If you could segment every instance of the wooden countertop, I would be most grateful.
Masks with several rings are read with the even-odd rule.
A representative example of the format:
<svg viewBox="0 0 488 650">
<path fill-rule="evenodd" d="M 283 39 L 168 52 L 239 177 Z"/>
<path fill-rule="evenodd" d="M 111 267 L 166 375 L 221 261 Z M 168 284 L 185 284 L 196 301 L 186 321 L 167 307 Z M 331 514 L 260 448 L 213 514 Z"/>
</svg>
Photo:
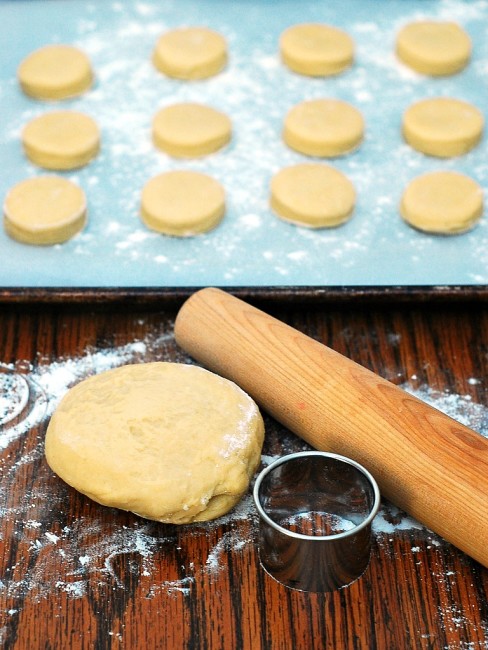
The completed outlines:
<svg viewBox="0 0 488 650">
<path fill-rule="evenodd" d="M 21 402 L 23 386 L 30 386 L 31 394 L 18 418 L 0 428 L 0 647 L 16 649 L 59 648 L 175 648 L 216 649 L 405 648 L 488 649 L 488 570 L 386 503 L 374 528 L 372 557 L 366 573 L 349 587 L 329 594 L 312 594 L 289 590 L 273 580 L 260 567 L 256 541 L 257 521 L 250 498 L 246 497 L 235 512 L 212 524 L 179 527 L 147 522 L 131 514 L 100 506 L 68 487 L 50 471 L 43 457 L 43 440 L 50 411 L 69 385 L 92 373 L 124 363 L 155 360 L 190 361 L 186 354 L 177 348 L 172 332 L 178 305 L 146 306 L 131 303 L 98 305 L 60 304 L 35 305 L 13 304 L 0 306 L 0 369 L 5 377 L 15 371 L 23 377 L 17 385 L 3 381 L 0 414 L 8 409 L 2 399 L 14 395 Z M 457 305 L 440 304 L 368 305 L 364 301 L 356 305 L 273 303 L 258 305 L 282 320 L 436 405 L 486 433 L 488 385 L 488 309 L 481 303 Z M 264 460 L 308 446 L 267 416 Z"/>
</svg>

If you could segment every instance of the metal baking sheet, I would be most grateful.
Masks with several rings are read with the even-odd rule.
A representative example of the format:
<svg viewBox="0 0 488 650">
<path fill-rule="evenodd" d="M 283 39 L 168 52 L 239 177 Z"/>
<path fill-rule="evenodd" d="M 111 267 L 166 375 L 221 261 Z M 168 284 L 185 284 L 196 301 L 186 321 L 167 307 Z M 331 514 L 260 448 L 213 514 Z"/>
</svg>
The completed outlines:
<svg viewBox="0 0 488 650">
<path fill-rule="evenodd" d="M 413 230 L 401 221 L 397 208 L 403 188 L 414 176 L 431 170 L 450 169 L 466 173 L 487 188 L 488 164 L 486 140 L 472 152 L 456 159 L 438 160 L 415 152 L 402 142 L 400 127 L 402 113 L 413 101 L 429 96 L 455 96 L 485 109 L 488 74 L 488 4 L 483 0 L 343 0 L 339 3 L 309 0 L 125 0 L 0 0 L 0 21 L 4 44 L 0 69 L 0 189 L 2 198 L 17 181 L 44 173 L 24 159 L 20 142 L 21 129 L 31 118 L 51 109 L 65 107 L 86 112 L 97 120 L 103 133 L 102 153 L 86 168 L 64 174 L 86 190 L 89 208 L 89 225 L 83 233 L 63 245 L 39 247 L 17 244 L 0 231 L 0 288 L 156 287 L 241 286 L 366 287 L 460 285 L 478 288 L 488 283 L 488 221 L 486 216 L 471 233 L 453 237 L 431 236 Z M 274 217 L 267 204 L 270 176 L 281 167 L 308 159 L 289 150 L 281 140 L 282 121 L 289 108 L 301 100 L 333 96 L 350 102 L 361 110 L 367 123 L 367 136 L 359 151 L 329 162 L 348 175 L 359 193 L 353 220 L 338 229 L 314 231 L 287 224 Z M 170 169 L 195 169 L 211 174 L 226 187 L 228 206 L 224 222 L 211 233 L 187 239 L 168 238 L 148 231 L 139 220 L 139 198 L 144 183 L 154 175 Z M 178 101 L 201 101 L 227 112 L 234 124 L 233 143 L 223 151 L 199 160 L 177 161 L 156 150 L 151 141 L 151 119 L 160 107 Z M 432 79 L 415 74 L 395 60 L 394 35 L 407 20 L 426 18 L 457 20 L 469 33 L 473 42 L 473 59 L 465 71 L 451 77 Z M 16 81 L 16 67 L 25 56 L 42 45 L 61 42 L 76 44 L 90 56 L 96 73 L 95 87 L 80 98 L 51 104 L 24 97 Z M 283 30 L 294 23 L 323 21 L 346 29 L 356 42 L 356 65 L 335 78 L 311 79 L 291 73 L 278 60 L 278 39 Z M 150 58 L 157 37 L 167 29 L 185 25 L 206 25 L 222 33 L 229 42 L 230 62 L 225 72 L 207 81 L 185 82 L 168 79 L 154 69 Z"/>
</svg>

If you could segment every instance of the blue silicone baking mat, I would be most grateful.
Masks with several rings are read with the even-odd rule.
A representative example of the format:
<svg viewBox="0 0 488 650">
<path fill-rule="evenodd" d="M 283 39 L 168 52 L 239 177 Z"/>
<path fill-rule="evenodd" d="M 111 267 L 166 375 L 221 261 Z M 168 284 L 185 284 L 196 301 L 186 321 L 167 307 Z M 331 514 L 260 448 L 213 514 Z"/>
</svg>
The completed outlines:
<svg viewBox="0 0 488 650">
<path fill-rule="evenodd" d="M 428 96 L 454 96 L 486 109 L 488 94 L 488 3 L 484 0 L 344 0 L 337 2 L 310 0 L 45 0 L 0 0 L 0 28 L 2 35 L 0 78 L 0 192 L 3 198 L 10 187 L 22 179 L 43 174 L 23 157 L 20 141 L 21 129 L 30 119 L 50 109 L 64 107 L 83 111 L 95 118 L 102 129 L 102 151 L 98 158 L 85 168 L 64 174 L 81 185 L 88 197 L 89 223 L 84 232 L 65 244 L 46 248 L 18 244 L 0 231 L 0 287 L 75 287 L 293 286 L 483 285 L 488 282 L 488 216 L 469 234 L 449 237 L 426 235 L 409 228 L 397 214 L 401 193 L 410 179 L 430 170 L 451 169 L 466 173 L 487 189 L 488 163 L 486 140 L 466 156 L 442 161 L 414 152 L 402 141 L 400 130 L 402 112 L 413 102 Z M 301 100 L 333 96 L 350 102 L 362 111 L 367 125 L 366 139 L 358 151 L 330 162 L 352 179 L 359 197 L 352 221 L 337 229 L 315 231 L 290 225 L 277 219 L 268 208 L 269 179 L 281 167 L 308 159 L 288 149 L 281 140 L 282 121 L 288 109 Z M 147 230 L 138 217 L 141 188 L 150 177 L 171 169 L 193 169 L 209 173 L 221 182 L 227 193 L 227 214 L 220 226 L 208 234 L 187 239 L 165 237 Z M 200 160 L 177 161 L 156 150 L 151 141 L 151 121 L 157 109 L 177 101 L 195 101 L 209 104 L 229 114 L 235 131 L 230 147 Z M 421 18 L 454 20 L 465 28 L 473 41 L 473 60 L 462 73 L 449 77 L 433 79 L 414 74 L 396 60 L 394 53 L 395 34 L 404 23 Z M 94 89 L 76 99 L 51 104 L 24 97 L 16 80 L 16 67 L 28 53 L 48 43 L 72 43 L 83 49 L 91 59 L 97 77 Z M 203 24 L 222 33 L 229 43 L 230 59 L 227 70 L 212 79 L 196 82 L 172 81 L 156 71 L 150 61 L 155 41 L 166 29 Z M 307 78 L 288 71 L 279 61 L 278 42 L 281 32 L 292 24 L 318 21 L 344 28 L 356 42 L 356 62 L 351 69 L 334 78 Z"/>
</svg>

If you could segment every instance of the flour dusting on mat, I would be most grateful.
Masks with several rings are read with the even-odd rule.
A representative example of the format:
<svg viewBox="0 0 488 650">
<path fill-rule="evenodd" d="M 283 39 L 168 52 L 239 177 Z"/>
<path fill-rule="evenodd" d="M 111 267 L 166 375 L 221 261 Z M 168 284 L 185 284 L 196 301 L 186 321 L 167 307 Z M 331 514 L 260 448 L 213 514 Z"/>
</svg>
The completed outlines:
<svg viewBox="0 0 488 650">
<path fill-rule="evenodd" d="M 89 165 L 69 175 L 86 191 L 89 207 L 88 229 L 68 243 L 48 250 L 17 247 L 0 230 L 0 259 L 9 257 L 9 264 L 0 267 L 0 285 L 63 286 L 263 286 L 284 284 L 301 286 L 482 284 L 488 282 L 488 220 L 484 219 L 474 231 L 458 237 L 432 237 L 413 230 L 401 220 L 397 211 L 402 191 L 412 177 L 439 167 L 469 174 L 483 186 L 488 177 L 485 142 L 465 156 L 450 160 L 431 159 L 412 150 L 403 142 L 400 131 L 401 115 L 414 100 L 440 92 L 440 82 L 409 71 L 394 55 L 395 33 L 407 21 L 426 17 L 457 20 L 474 38 L 473 60 L 463 73 L 442 79 L 442 95 L 462 98 L 482 107 L 488 72 L 488 43 L 484 29 L 488 8 L 485 0 L 424 0 L 420 2 L 347 0 L 343 3 L 317 3 L 312 0 L 284 1 L 281 11 L 268 11 L 260 1 L 248 1 L 244 12 L 239 3 L 221 2 L 217 13 L 210 0 L 84 3 L 80 0 L 54 3 L 21 3 L 13 1 L 0 4 L 19 13 L 19 22 L 36 20 L 31 12 L 42 11 L 37 38 L 56 42 L 65 19 L 65 36 L 89 55 L 97 77 L 94 89 L 70 101 L 70 106 L 95 118 L 102 130 L 102 153 Z M 313 231 L 289 225 L 274 217 L 269 207 L 269 185 L 272 175 L 282 167 L 308 160 L 285 146 L 280 135 L 287 110 L 301 101 L 327 96 L 344 100 L 359 108 L 367 124 L 365 141 L 355 153 L 328 161 L 348 176 L 357 190 L 358 200 L 353 219 L 341 228 Z M 227 191 L 227 215 L 219 227 L 205 235 L 182 241 L 145 230 L 138 216 L 141 188 L 154 175 L 180 167 L 213 175 Z M 221 152 L 196 160 L 175 160 L 155 149 L 151 139 L 151 122 L 157 110 L 170 104 L 191 101 L 205 103 L 226 113 L 233 123 L 233 141 Z M 280 61 L 277 42 L 283 29 L 302 20 L 338 23 L 352 35 L 357 47 L 356 62 L 346 73 L 325 79 L 313 79 L 291 73 Z M 160 33 L 189 22 L 208 26 L 223 34 L 229 43 L 229 65 L 223 73 L 197 84 L 165 78 L 151 64 L 151 53 Z M 20 151 L 20 132 L 26 123 L 46 108 L 22 96 L 15 83 L 15 67 L 0 70 L 0 87 L 6 118 L 0 133 L 1 194 L 15 182 L 36 172 Z M 33 45 L 23 41 L 17 57 L 25 56 Z"/>
<path fill-rule="evenodd" d="M 1 365 L 3 376 L 20 376 L 31 386 L 37 387 L 40 406 L 31 410 L 24 421 L 13 420 L 0 429 L 0 445 L 5 449 L 0 467 L 5 477 L 13 478 L 29 463 L 38 463 L 38 478 L 14 504 L 5 490 L 0 493 L 0 514 L 3 523 L 1 536 L 13 535 L 26 558 L 34 557 L 36 561 L 10 567 L 0 582 L 0 594 L 9 597 L 39 599 L 48 597 L 54 588 L 72 598 L 84 597 L 93 581 L 112 589 L 124 589 L 120 571 L 131 571 L 141 583 L 147 584 L 146 597 L 150 598 L 162 592 L 174 597 L 189 595 L 196 580 L 218 580 L 226 571 L 226 553 L 255 553 L 258 521 L 251 495 L 247 494 L 233 511 L 215 521 L 179 527 L 157 524 L 114 509 L 95 508 L 87 515 L 71 518 L 66 514 L 66 500 L 73 497 L 73 492 L 60 481 L 58 486 L 43 461 L 44 435 L 34 436 L 33 428 L 45 429 L 47 419 L 69 388 L 86 377 L 128 363 L 144 362 L 147 355 L 153 360 L 163 360 L 165 346 L 174 344 L 173 333 L 155 334 L 119 347 L 91 350 L 78 357 L 50 361 L 42 358 L 34 368 L 23 362 Z M 414 389 L 409 383 L 401 388 L 488 437 L 488 408 L 473 402 L 470 396 L 432 390 L 427 385 Z M 444 542 L 393 505 L 384 503 L 372 527 L 378 545 L 388 544 L 393 535 L 411 532 L 431 546 L 441 546 Z M 3 383 L 2 399 L 4 404 L 15 398 L 22 381 L 11 379 Z M 197 558 L 186 553 L 186 541 L 203 539 L 207 551 Z M 162 554 L 178 568 L 173 576 L 160 576 L 159 569 Z M 283 453 L 293 452 L 303 443 L 290 434 L 283 440 Z M 265 451 L 261 466 L 267 466 L 278 457 Z M 10 454 L 8 449 L 22 442 L 24 446 L 21 454 Z M 178 361 L 189 363 L 192 359 L 182 354 Z M 472 377 L 469 385 L 482 382 Z"/>
</svg>

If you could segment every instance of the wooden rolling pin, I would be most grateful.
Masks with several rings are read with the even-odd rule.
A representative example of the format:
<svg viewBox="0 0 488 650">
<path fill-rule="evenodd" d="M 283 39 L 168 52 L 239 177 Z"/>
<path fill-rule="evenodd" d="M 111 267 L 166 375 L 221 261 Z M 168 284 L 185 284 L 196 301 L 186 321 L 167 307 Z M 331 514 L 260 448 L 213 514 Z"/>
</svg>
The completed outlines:
<svg viewBox="0 0 488 650">
<path fill-rule="evenodd" d="M 316 448 L 345 455 L 364 465 L 375 477 L 383 494 L 399 507 L 488 568 L 488 440 L 356 363 L 259 310 L 220 290 L 209 288 L 196 292 L 181 308 L 174 327 L 177 343 L 206 367 L 238 384 L 275 418 Z"/>
</svg>

